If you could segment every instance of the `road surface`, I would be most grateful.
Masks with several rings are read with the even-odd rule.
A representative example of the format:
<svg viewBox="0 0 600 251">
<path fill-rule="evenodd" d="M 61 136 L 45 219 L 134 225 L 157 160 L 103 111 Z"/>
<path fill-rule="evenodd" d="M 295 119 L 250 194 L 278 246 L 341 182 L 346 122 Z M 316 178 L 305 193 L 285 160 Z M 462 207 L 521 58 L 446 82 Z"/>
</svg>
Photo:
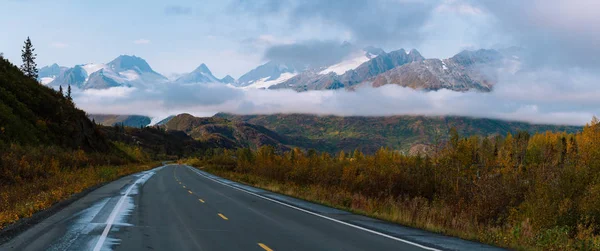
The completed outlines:
<svg viewBox="0 0 600 251">
<path fill-rule="evenodd" d="M 95 190 L 0 246 L 0 250 L 189 250 L 255 250 L 259 251 L 284 250 L 496 250 L 497 248 L 388 223 L 265 191 L 216 177 L 191 167 L 180 165 L 167 165 L 156 169 L 122 178 Z"/>
</svg>

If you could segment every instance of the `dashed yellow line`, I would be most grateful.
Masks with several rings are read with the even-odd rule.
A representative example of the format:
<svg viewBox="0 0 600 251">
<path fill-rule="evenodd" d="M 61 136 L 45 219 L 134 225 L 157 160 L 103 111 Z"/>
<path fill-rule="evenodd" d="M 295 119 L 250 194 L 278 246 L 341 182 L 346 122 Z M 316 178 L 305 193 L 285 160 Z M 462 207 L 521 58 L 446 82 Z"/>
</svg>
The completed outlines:
<svg viewBox="0 0 600 251">
<path fill-rule="evenodd" d="M 191 194 L 192 194 L 192 191 L 190 190 L 187 191 Z"/>
<path fill-rule="evenodd" d="M 267 251 L 272 251 L 274 250 L 270 248 L 266 245 L 262 243 L 258 243 L 258 245 L 262 248 Z"/>
<path fill-rule="evenodd" d="M 201 199 L 198 200 L 202 203 L 205 203 L 205 201 Z"/>
<path fill-rule="evenodd" d="M 222 214 L 220 213 L 218 213 L 218 214 L 222 219 L 227 220 L 229 219 Z"/>
</svg>

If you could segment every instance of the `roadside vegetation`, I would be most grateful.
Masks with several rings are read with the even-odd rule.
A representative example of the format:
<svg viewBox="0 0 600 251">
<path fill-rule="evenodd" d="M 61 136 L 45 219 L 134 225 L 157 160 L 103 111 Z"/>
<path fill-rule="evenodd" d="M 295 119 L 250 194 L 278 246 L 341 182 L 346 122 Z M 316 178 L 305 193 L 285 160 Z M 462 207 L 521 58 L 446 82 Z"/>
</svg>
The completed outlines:
<svg viewBox="0 0 600 251">
<path fill-rule="evenodd" d="M 150 169 L 159 165 L 159 162 L 153 162 L 148 160 L 141 162 L 125 162 L 121 159 L 85 152 L 80 150 L 76 151 L 67 150 L 54 147 L 21 147 L 16 144 L 0 153 L 0 209 L 0 230 L 20 219 L 30 217 L 35 213 L 45 209 L 60 201 L 67 199 L 74 194 L 81 192 L 87 189 L 119 178 L 126 175 Z M 135 152 L 140 150 L 130 148 L 130 152 Z"/>
<path fill-rule="evenodd" d="M 572 134 L 545 132 L 531 135 L 525 132 L 487 138 L 472 136 L 463 139 L 453 129 L 447 143 L 439 148 L 430 156 L 408 156 L 396 151 L 381 149 L 372 155 L 365 155 L 358 151 L 351 153 L 340 152 L 336 155 L 296 149 L 280 154 L 274 148 L 266 146 L 255 151 L 248 149 L 212 151 L 202 158 L 188 159 L 188 163 L 221 176 L 267 189 L 402 224 L 509 248 L 524 250 L 600 250 L 600 124 L 595 117 L 581 132 Z"/>
</svg>

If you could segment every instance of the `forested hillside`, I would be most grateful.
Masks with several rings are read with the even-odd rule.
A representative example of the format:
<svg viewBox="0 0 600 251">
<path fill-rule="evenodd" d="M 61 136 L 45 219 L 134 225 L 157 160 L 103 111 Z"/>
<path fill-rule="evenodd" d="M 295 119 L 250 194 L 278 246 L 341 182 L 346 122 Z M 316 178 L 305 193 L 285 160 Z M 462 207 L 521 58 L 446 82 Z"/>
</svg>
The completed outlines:
<svg viewBox="0 0 600 251">
<path fill-rule="evenodd" d="M 349 152 L 358 149 L 366 153 L 375 153 L 381 146 L 414 154 L 419 153 L 431 153 L 438 146 L 449 139 L 449 130 L 454 127 L 461 135 L 469 136 L 473 135 L 488 136 L 505 135 L 510 132 L 514 134 L 520 131 L 526 131 L 530 133 L 550 131 L 555 132 L 578 132 L 582 127 L 570 126 L 540 125 L 518 122 L 489 119 L 449 116 L 442 117 L 426 116 L 414 116 L 408 115 L 380 117 L 354 117 L 324 116 L 301 114 L 244 115 L 220 114 L 214 116 L 218 118 L 224 118 L 234 121 L 240 121 L 262 126 L 279 134 L 289 137 L 300 137 L 317 143 L 315 148 L 320 151 L 326 151 L 332 153 L 342 150 Z"/>
<path fill-rule="evenodd" d="M 51 89 L 40 84 L 35 80 L 27 77 L 14 65 L 2 58 L 0 62 L 0 145 L 5 147 L 11 143 L 25 145 L 56 145 L 72 149 L 79 149 L 99 151 L 104 152 L 109 150 L 109 146 L 106 140 L 100 136 L 92 123 L 86 116 L 84 112 L 76 108 L 70 99 Z"/>
</svg>

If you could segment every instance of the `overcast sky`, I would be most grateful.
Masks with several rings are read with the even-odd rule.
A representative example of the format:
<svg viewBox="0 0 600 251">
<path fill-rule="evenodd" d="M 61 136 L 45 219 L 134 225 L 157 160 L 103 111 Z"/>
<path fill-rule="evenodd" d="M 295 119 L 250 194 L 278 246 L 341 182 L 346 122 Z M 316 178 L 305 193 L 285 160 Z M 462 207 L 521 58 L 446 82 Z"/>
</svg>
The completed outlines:
<svg viewBox="0 0 600 251">
<path fill-rule="evenodd" d="M 165 75 L 188 72 L 205 62 L 218 78 L 230 74 L 236 78 L 266 60 L 290 56 L 299 60 L 327 60 L 344 55 L 344 51 L 334 50 L 331 45 L 347 41 L 356 46 L 377 46 L 389 51 L 402 48 L 419 50 L 424 57 L 447 58 L 464 49 L 519 47 L 525 48 L 529 56 L 523 59 L 524 70 L 515 75 L 503 75 L 491 94 L 442 92 L 426 93 L 395 87 L 351 93 L 326 91 L 299 94 L 288 91 L 246 91 L 207 86 L 199 87 L 184 86 L 168 90 L 138 91 L 120 88 L 102 91 L 92 90 L 77 94 L 78 105 L 90 112 L 138 113 L 156 116 L 179 112 L 191 112 L 199 115 L 219 111 L 247 113 L 266 112 L 315 112 L 345 115 L 371 115 L 404 114 L 416 111 L 426 114 L 454 114 L 515 119 L 536 122 L 582 124 L 600 111 L 600 0 L 403 0 L 223 0 L 219 1 L 197 0 L 114 0 L 92 1 L 68 0 L 0 0 L 0 49 L 10 61 L 19 62 L 23 40 L 30 35 L 36 50 L 40 66 L 56 63 L 66 66 L 95 62 L 105 63 L 122 54 L 132 54 L 145 58 L 155 70 Z M 153 102 L 157 106 L 151 113 L 144 102 Z M 108 97 L 114 102 L 109 104 L 103 101 Z"/>
</svg>

